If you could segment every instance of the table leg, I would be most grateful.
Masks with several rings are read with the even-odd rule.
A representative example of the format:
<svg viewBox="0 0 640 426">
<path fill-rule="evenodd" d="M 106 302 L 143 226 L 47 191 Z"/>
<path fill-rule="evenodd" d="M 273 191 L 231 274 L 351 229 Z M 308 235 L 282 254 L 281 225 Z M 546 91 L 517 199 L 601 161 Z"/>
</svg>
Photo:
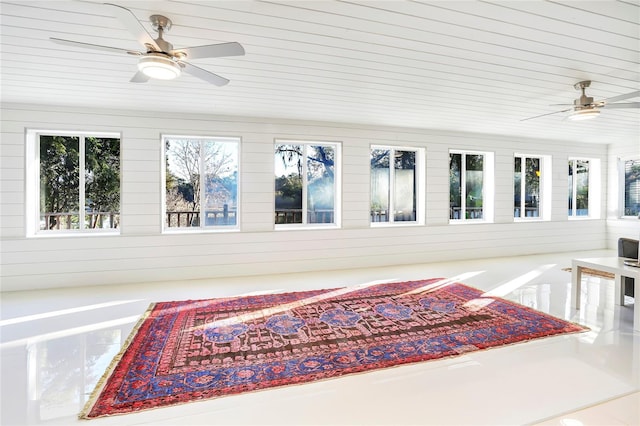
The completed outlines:
<svg viewBox="0 0 640 426">
<path fill-rule="evenodd" d="M 624 295 L 623 287 L 624 285 L 623 280 L 623 276 L 619 274 L 615 274 L 614 283 L 615 286 L 614 291 L 615 302 L 621 306 L 624 306 L 624 300 L 625 302 Z"/>
<path fill-rule="evenodd" d="M 572 300 L 572 308 L 579 310 L 580 308 L 581 285 L 582 277 L 582 268 L 574 262 L 572 266 L 572 290 L 571 288 L 572 294 L 571 296 Z"/>
<path fill-rule="evenodd" d="M 634 308 L 634 318 L 633 327 L 634 331 L 640 332 L 640 303 L 638 302 L 640 299 L 640 278 L 634 278 L 634 301 L 635 299 Z M 623 295 L 624 298 L 624 292 Z"/>
</svg>

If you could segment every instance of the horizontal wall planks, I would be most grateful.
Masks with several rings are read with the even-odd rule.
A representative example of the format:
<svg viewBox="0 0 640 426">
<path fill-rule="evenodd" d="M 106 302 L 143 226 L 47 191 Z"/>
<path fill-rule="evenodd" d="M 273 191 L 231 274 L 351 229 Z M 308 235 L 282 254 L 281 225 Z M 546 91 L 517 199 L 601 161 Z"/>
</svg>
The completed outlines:
<svg viewBox="0 0 640 426">
<path fill-rule="evenodd" d="M 603 188 L 611 177 L 606 146 L 445 131 L 243 117 L 157 113 L 14 104 L 2 106 L 2 143 L 0 151 L 0 164 L 6 165 L 0 174 L 0 194 L 3 203 L 0 209 L 0 275 L 3 291 L 85 285 L 89 283 L 96 285 L 307 271 L 414 263 L 603 248 L 608 240 L 604 206 L 600 220 L 568 221 L 566 217 L 566 159 L 575 155 L 601 159 Z M 24 153 L 24 129 L 110 131 L 122 134 L 122 158 L 121 235 L 25 238 Z M 235 136 L 241 138 L 240 229 L 227 232 L 162 233 L 161 138 L 162 134 L 202 136 Z M 342 152 L 341 167 L 342 227 L 338 229 L 291 230 L 274 228 L 274 168 L 273 145 L 275 139 L 291 139 L 340 142 Z M 368 210 L 370 194 L 369 149 L 372 144 L 423 148 L 425 152 L 425 226 L 370 227 Z M 449 149 L 460 149 L 495 153 L 495 223 L 449 224 Z M 512 222 L 513 176 L 513 157 L 515 153 L 543 154 L 551 156 L 553 164 L 553 214 L 550 222 Z"/>
</svg>

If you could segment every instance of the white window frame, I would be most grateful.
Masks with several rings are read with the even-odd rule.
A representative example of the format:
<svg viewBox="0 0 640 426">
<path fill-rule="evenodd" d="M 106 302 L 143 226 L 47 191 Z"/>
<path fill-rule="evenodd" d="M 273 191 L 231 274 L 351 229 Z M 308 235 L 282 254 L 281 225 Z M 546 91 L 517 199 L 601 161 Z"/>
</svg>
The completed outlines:
<svg viewBox="0 0 640 426">
<path fill-rule="evenodd" d="M 632 215 L 626 215 L 625 212 L 625 172 L 626 162 L 631 161 L 640 161 L 640 156 L 627 156 L 618 159 L 618 166 L 619 198 L 619 217 L 622 219 L 640 219 L 640 216 Z"/>
<path fill-rule="evenodd" d="M 162 134 L 160 139 L 161 145 L 161 232 L 168 234 L 195 233 L 220 232 L 236 232 L 241 230 L 241 156 L 242 138 L 235 136 L 204 136 L 200 135 L 196 136 L 186 135 Z M 166 224 L 166 217 L 167 213 L 166 208 L 166 143 L 167 139 L 180 140 L 178 139 L 199 140 L 201 145 L 207 141 L 213 141 L 237 143 L 238 148 L 237 157 L 237 194 L 236 225 L 228 225 L 206 226 L 206 218 L 203 220 L 205 208 L 205 198 L 201 194 L 199 205 L 199 212 L 200 222 L 199 226 L 181 227 L 168 227 Z M 203 172 L 204 164 L 201 160 L 199 163 L 200 181 L 200 187 L 203 191 L 205 187 L 205 173 Z"/>
<path fill-rule="evenodd" d="M 577 185 L 575 185 L 575 177 L 572 192 L 572 196 L 574 208 L 571 215 L 567 214 L 569 220 L 586 220 L 599 219 L 601 215 L 600 213 L 601 205 L 601 184 L 601 160 L 596 158 L 576 157 L 569 157 L 568 161 L 573 162 L 574 166 L 574 170 L 576 170 L 575 166 L 577 161 L 585 161 L 589 162 L 588 185 L 588 214 L 583 216 L 576 215 L 577 209 L 576 197 L 577 195 Z M 565 209 L 569 209 L 567 205 Z"/>
<path fill-rule="evenodd" d="M 369 159 L 372 150 L 377 149 L 390 151 L 389 184 L 389 221 L 383 222 L 372 222 L 370 212 L 369 215 L 370 227 L 424 226 L 425 222 L 425 149 L 416 147 L 371 144 L 369 151 Z M 415 194 L 416 198 L 416 221 L 395 221 L 394 195 L 393 191 L 395 179 L 395 167 L 393 167 L 393 153 L 397 151 L 408 151 L 415 152 L 416 182 Z M 371 190 L 369 190 L 369 212 L 371 209 Z M 369 170 L 371 174 L 371 167 L 369 164 Z"/>
<path fill-rule="evenodd" d="M 447 169 L 448 195 L 450 192 L 450 154 L 477 155 L 483 155 L 483 187 L 482 191 L 483 197 L 483 217 L 479 219 L 468 219 L 464 217 L 457 219 L 453 219 L 449 218 L 449 224 L 493 223 L 494 217 L 494 213 L 495 205 L 494 201 L 495 173 L 495 155 L 493 152 L 469 150 L 450 149 L 447 158 Z M 464 212 L 466 208 L 466 197 L 461 196 L 461 212 Z M 463 177 L 466 170 L 466 163 L 463 156 L 461 163 L 462 168 L 461 173 Z M 466 180 L 461 179 L 462 186 L 461 189 L 461 194 L 465 194 L 466 184 Z"/>
<path fill-rule="evenodd" d="M 119 235 L 121 226 L 114 228 L 96 228 L 86 229 L 82 215 L 85 210 L 85 148 L 85 139 L 89 137 L 104 138 L 119 138 L 121 148 L 120 189 L 120 225 L 122 223 L 122 135 L 118 132 L 106 132 L 67 130 L 26 129 L 25 134 L 25 174 L 25 220 L 26 237 L 65 236 L 78 236 Z M 79 229 L 40 230 L 40 139 L 40 136 L 56 136 L 79 137 L 79 157 L 80 161 L 79 190 Z"/>
<path fill-rule="evenodd" d="M 548 155 L 514 153 L 514 164 L 515 162 L 515 158 L 522 158 L 522 164 L 525 164 L 525 159 L 540 159 L 540 172 L 541 172 L 539 185 L 540 189 L 540 208 L 539 206 L 540 213 L 539 217 L 514 217 L 514 222 L 527 221 L 549 221 L 551 217 L 552 169 L 552 157 Z M 525 186 L 525 182 L 524 178 L 521 182 L 521 194 L 524 194 Z M 521 197 L 521 212 L 524 211 L 524 205 L 525 201 L 524 197 Z"/>
<path fill-rule="evenodd" d="M 302 145 L 305 157 L 302 163 L 302 178 L 303 182 L 302 193 L 302 223 L 274 224 L 274 230 L 316 229 L 337 228 L 341 227 L 341 186 L 341 142 L 333 141 L 328 141 L 289 139 L 274 139 L 274 148 L 278 145 Z M 307 174 L 306 147 L 309 146 L 319 146 L 317 145 L 332 146 L 335 150 L 334 173 L 334 223 L 315 223 L 309 224 L 307 217 L 307 203 L 308 197 L 307 182 L 308 178 Z M 276 209 L 275 202 L 275 194 L 272 196 L 274 217 Z M 274 171 L 274 189 L 276 176 Z M 274 157 L 274 169 L 275 167 L 275 155 Z"/>
</svg>

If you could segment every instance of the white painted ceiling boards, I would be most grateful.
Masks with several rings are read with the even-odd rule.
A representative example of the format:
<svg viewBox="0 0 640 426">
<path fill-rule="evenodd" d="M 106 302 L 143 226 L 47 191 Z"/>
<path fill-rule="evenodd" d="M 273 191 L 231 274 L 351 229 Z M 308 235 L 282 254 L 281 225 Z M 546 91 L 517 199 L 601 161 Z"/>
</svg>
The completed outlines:
<svg viewBox="0 0 640 426">
<path fill-rule="evenodd" d="M 604 143 L 640 138 L 640 109 L 603 109 L 599 118 L 586 122 L 569 122 L 562 113 L 527 121 L 521 119 L 563 109 L 549 104 L 569 104 L 580 95 L 572 86 L 581 79 L 594 81 L 586 93 L 597 100 L 640 90 L 640 1 L 279 1 L 148 1 L 110 0 L 131 10 L 155 37 L 148 16 L 161 13 L 173 20 L 173 27 L 164 37 L 177 48 L 235 41 L 244 45 L 246 56 L 192 60 L 194 64 L 232 80 L 226 87 L 216 87 L 187 74 L 174 81 L 128 82 L 136 70 L 136 57 L 52 44 L 49 36 L 140 51 L 142 47 L 100 1 L 4 1 L 0 3 L 1 25 L 1 101 L 10 102 L 285 118 L 429 128 Z"/>
</svg>

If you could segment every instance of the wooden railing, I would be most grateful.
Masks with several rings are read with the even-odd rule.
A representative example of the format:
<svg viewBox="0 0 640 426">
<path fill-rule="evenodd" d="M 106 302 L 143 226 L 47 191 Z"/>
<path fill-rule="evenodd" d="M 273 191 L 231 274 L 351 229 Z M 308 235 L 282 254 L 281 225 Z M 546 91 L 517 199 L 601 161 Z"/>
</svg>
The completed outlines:
<svg viewBox="0 0 640 426">
<path fill-rule="evenodd" d="M 464 218 L 469 219 L 483 219 L 483 207 L 468 207 L 464 210 L 466 210 L 466 217 L 462 217 L 462 212 L 460 207 L 450 207 L 450 219 L 460 219 Z"/>
<path fill-rule="evenodd" d="M 396 211 L 393 213 L 395 222 L 410 222 L 416 220 L 416 215 L 414 211 Z M 371 210 L 370 213 L 371 222 L 375 223 L 378 222 L 389 222 L 389 210 Z"/>
<path fill-rule="evenodd" d="M 303 223 L 303 209 L 277 209 L 275 212 L 275 223 L 278 224 Z M 322 210 L 307 211 L 307 224 L 318 223 L 334 223 L 334 210 L 330 209 L 326 209 Z"/>
<path fill-rule="evenodd" d="M 537 207 L 525 207 L 525 217 L 539 217 L 539 208 Z M 514 207 L 514 217 L 518 218 L 522 216 L 520 216 L 521 208 L 517 207 Z"/>
<path fill-rule="evenodd" d="M 78 219 L 78 212 L 47 212 L 41 214 L 40 219 L 41 220 L 40 227 L 41 230 L 64 230 L 79 229 Z M 85 227 L 89 229 L 114 229 L 119 227 L 119 212 L 84 212 Z"/>
<path fill-rule="evenodd" d="M 205 222 L 204 226 L 225 226 L 237 224 L 237 211 L 233 209 L 229 209 L 227 205 L 224 205 L 223 209 L 211 210 L 205 210 Z M 166 211 L 166 221 L 167 227 L 200 227 L 200 212 L 188 211 Z"/>
</svg>

